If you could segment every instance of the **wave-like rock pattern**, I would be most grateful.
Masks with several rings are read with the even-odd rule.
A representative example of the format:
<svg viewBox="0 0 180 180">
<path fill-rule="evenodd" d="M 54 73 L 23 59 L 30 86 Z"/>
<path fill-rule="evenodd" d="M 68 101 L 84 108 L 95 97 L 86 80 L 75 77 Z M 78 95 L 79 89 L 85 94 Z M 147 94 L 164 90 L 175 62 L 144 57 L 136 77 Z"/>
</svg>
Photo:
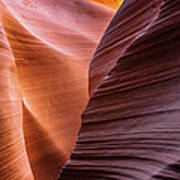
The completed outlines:
<svg viewBox="0 0 180 180">
<path fill-rule="evenodd" d="M 81 114 L 88 102 L 88 72 L 89 62 L 99 40 L 107 25 L 115 12 L 116 10 L 89 0 L 50 0 L 0 0 L 0 73 L 1 77 L 0 84 L 0 180 L 29 180 L 33 179 L 42 180 L 52 180 L 56 179 L 63 165 L 70 156 L 75 144 L 81 123 Z"/>
<path fill-rule="evenodd" d="M 63 169 L 60 180 L 142 180 L 180 180 L 180 50 L 179 52 L 180 43 L 179 39 L 180 35 L 180 2 L 177 0 L 154 0 L 150 1 L 144 0 L 127 0 L 118 11 L 105 33 L 98 47 L 90 66 L 90 92 L 91 98 L 82 116 L 83 124 L 77 144 L 72 154 L 71 158 Z"/>
<path fill-rule="evenodd" d="M 33 179 L 31 169 L 29 165 L 28 158 L 26 152 L 25 145 L 24 136 L 22 128 L 22 119 L 23 119 L 21 103 L 21 99 L 17 85 L 17 77 L 15 65 L 12 54 L 9 48 L 8 42 L 3 31 L 2 26 L 0 26 L 0 78 L 1 76 L 0 85 L 0 179 L 4 180 L 7 179 L 14 179 L 14 172 L 16 175 L 16 179 L 26 179 L 30 180 Z"/>
</svg>

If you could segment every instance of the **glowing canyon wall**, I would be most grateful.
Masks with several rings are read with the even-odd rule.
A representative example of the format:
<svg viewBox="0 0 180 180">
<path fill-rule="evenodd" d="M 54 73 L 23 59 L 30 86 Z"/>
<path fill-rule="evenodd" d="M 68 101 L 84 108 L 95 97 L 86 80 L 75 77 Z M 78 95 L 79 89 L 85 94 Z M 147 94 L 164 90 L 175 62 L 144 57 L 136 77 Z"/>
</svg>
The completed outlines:
<svg viewBox="0 0 180 180">
<path fill-rule="evenodd" d="M 57 178 L 61 180 L 100 180 L 104 179 L 119 180 L 180 180 L 180 112 L 179 108 L 180 102 L 180 43 L 178 39 L 180 35 L 180 3 L 176 0 L 125 0 L 122 4 L 122 0 L 0 0 L 0 114 L 0 180 L 53 180 Z"/>
</svg>

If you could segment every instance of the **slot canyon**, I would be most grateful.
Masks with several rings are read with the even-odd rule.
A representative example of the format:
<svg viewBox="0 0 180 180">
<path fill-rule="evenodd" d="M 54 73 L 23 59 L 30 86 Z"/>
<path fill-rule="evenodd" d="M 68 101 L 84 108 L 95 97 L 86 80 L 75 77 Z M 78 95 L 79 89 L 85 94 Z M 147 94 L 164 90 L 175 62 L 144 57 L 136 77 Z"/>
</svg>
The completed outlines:
<svg viewBox="0 0 180 180">
<path fill-rule="evenodd" d="M 180 32 L 180 1 L 175 0 L 51 0 L 0 0 L 0 180 L 180 180 Z"/>
</svg>

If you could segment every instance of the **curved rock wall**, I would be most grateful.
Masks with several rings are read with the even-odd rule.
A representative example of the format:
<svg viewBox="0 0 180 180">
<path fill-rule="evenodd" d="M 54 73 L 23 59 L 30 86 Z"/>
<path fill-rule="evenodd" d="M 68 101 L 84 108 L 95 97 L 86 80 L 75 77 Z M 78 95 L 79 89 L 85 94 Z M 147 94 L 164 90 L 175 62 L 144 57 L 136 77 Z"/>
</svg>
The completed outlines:
<svg viewBox="0 0 180 180">
<path fill-rule="evenodd" d="M 118 11 L 105 33 L 101 41 L 91 62 L 89 75 L 90 77 L 90 92 L 91 98 L 82 116 L 83 123 L 79 138 L 76 147 L 73 152 L 71 158 L 63 169 L 60 180 L 98 180 L 102 179 L 121 180 L 180 180 L 180 107 L 180 40 L 179 42 L 180 31 L 179 27 L 180 23 L 179 2 L 175 0 L 167 0 L 163 1 L 157 0 L 150 1 L 142 0 L 127 0 Z"/>
<path fill-rule="evenodd" d="M 21 180 L 25 179 L 52 180 L 56 179 L 63 165 L 70 156 L 75 144 L 81 123 L 81 115 L 88 101 L 88 74 L 89 62 L 100 38 L 107 25 L 115 12 L 115 9 L 109 8 L 104 5 L 85 0 L 73 0 L 69 1 L 65 0 L 58 1 L 54 0 L 0 0 L 0 20 L 1 26 L 0 43 L 0 72 L 1 76 L 0 85 L 0 123 L 0 180 Z"/>
<path fill-rule="evenodd" d="M 180 4 L 178 0 L 125 0 L 117 12 L 122 0 L 100 0 L 0 0 L 0 7 L 0 139 L 0 180 L 54 180 L 59 176 L 60 180 L 103 180 L 107 179 L 114 180 L 180 180 L 180 175 L 180 63 L 179 39 L 180 33 Z"/>
</svg>

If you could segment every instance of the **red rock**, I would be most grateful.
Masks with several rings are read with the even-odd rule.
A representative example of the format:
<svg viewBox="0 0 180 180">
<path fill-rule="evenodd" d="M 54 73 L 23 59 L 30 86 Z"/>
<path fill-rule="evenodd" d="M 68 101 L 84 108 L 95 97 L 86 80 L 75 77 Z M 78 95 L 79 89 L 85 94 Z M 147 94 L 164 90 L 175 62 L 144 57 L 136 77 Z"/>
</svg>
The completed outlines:
<svg viewBox="0 0 180 180">
<path fill-rule="evenodd" d="M 78 141 L 70 159 L 63 169 L 60 180 L 98 180 L 102 179 L 125 180 L 163 180 L 167 179 L 180 180 L 180 108 L 180 53 L 179 49 L 180 45 L 179 40 L 180 33 L 179 28 L 180 18 L 178 1 L 169 0 L 163 1 L 154 0 L 152 1 L 139 0 L 141 1 L 129 0 L 121 7 L 111 22 L 102 39 L 91 62 L 90 71 L 90 90 L 91 98 L 82 116 L 83 123 Z"/>
<path fill-rule="evenodd" d="M 0 85 L 2 100 L 0 120 L 2 127 L 2 132 L 0 129 L 1 150 L 0 179 L 13 180 L 33 179 L 44 180 L 52 180 L 56 178 L 65 162 L 70 156 L 75 144 L 81 123 L 81 115 L 88 101 L 88 70 L 90 58 L 96 47 L 98 41 L 115 11 L 115 10 L 90 2 L 73 0 L 71 1 L 62 0 L 57 3 L 57 0 L 19 1 L 4 0 L 0 2 L 1 9 L 0 12 L 1 17 L 0 21 L 4 30 L 3 38 L 5 36 L 7 45 L 2 41 L 2 48 L 0 49 L 1 65 L 1 69 L 3 80 Z M 9 90 L 13 95 L 18 92 L 20 97 L 11 100 L 9 96 Z M 17 70 L 11 75 L 12 68 Z M 11 83 L 11 80 L 16 78 L 15 82 Z M 6 67 L 11 65 L 13 67 Z"/>
</svg>

